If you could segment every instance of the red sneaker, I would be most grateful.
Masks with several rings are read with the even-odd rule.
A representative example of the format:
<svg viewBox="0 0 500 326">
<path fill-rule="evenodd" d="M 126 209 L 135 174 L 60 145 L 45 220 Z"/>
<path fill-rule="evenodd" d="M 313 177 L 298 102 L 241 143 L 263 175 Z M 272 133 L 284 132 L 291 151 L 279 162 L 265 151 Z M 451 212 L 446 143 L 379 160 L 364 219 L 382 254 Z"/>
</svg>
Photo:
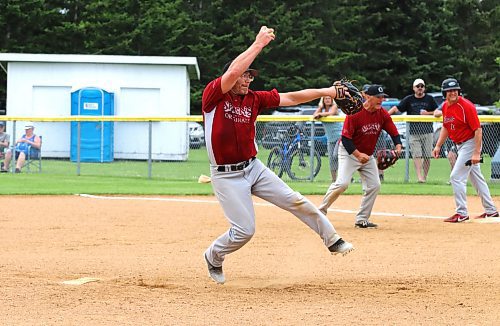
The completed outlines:
<svg viewBox="0 0 500 326">
<path fill-rule="evenodd" d="M 480 219 L 492 217 L 499 217 L 499 213 L 497 210 L 497 212 L 489 214 L 488 213 L 484 213 L 478 216 L 474 217 L 476 219 Z"/>
<path fill-rule="evenodd" d="M 444 222 L 457 223 L 463 222 L 469 219 L 469 216 L 463 216 L 459 214 L 454 214 L 454 215 L 444 220 Z"/>
</svg>

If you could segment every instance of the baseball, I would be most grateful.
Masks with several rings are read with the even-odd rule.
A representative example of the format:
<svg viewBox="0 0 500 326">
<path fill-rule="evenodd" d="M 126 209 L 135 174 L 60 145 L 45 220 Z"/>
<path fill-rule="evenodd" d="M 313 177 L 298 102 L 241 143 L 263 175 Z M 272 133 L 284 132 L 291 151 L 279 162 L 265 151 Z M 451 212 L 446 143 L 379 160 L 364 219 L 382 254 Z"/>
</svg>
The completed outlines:
<svg viewBox="0 0 500 326">
<path fill-rule="evenodd" d="M 272 28 L 263 27 L 265 28 L 265 32 L 269 35 L 273 35 L 274 37 L 274 29 Z"/>
</svg>

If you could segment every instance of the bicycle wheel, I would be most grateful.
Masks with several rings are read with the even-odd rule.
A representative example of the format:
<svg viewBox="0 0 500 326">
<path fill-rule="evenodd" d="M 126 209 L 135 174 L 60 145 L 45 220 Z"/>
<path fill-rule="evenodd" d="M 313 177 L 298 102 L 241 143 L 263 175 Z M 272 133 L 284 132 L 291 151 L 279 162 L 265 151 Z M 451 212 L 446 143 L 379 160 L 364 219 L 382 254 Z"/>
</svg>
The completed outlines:
<svg viewBox="0 0 500 326">
<path fill-rule="evenodd" d="M 296 148 L 292 153 L 290 157 L 290 167 L 288 171 L 287 171 L 291 179 L 296 180 L 310 180 L 311 174 L 311 167 L 310 148 Z M 313 177 L 316 177 L 320 170 L 321 166 L 321 158 L 318 151 L 313 151 L 313 165 L 314 163 Z"/>
<path fill-rule="evenodd" d="M 282 151 L 280 147 L 277 146 L 272 148 L 268 157 L 267 163 L 267 167 L 274 172 L 277 176 L 281 177 L 283 174 L 283 155 Z"/>
</svg>

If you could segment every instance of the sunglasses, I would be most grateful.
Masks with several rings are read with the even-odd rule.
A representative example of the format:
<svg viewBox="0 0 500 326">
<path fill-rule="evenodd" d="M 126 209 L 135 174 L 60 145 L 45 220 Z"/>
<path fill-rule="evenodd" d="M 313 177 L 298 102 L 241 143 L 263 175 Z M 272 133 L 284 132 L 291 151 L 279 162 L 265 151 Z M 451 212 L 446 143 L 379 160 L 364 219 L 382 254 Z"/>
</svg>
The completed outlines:
<svg viewBox="0 0 500 326">
<path fill-rule="evenodd" d="M 250 81 L 250 82 L 254 80 L 254 76 L 249 73 L 244 73 L 241 77 L 242 79 Z"/>
<path fill-rule="evenodd" d="M 421 88 L 425 88 L 425 85 L 421 84 L 419 84 L 414 87 Z"/>
</svg>

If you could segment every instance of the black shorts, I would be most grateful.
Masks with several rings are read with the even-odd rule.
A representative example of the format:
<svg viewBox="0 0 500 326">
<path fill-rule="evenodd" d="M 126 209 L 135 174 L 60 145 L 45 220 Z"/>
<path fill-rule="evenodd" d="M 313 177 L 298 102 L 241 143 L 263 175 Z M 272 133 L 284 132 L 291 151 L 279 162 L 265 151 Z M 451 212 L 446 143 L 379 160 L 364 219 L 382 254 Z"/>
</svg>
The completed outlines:
<svg viewBox="0 0 500 326">
<path fill-rule="evenodd" d="M 38 159 L 39 157 L 39 152 L 37 151 L 35 151 L 30 154 L 30 159 Z M 26 152 L 22 151 L 16 151 L 15 156 L 16 160 L 18 159 L 21 152 L 25 153 L 27 159 L 27 155 Z"/>
</svg>

